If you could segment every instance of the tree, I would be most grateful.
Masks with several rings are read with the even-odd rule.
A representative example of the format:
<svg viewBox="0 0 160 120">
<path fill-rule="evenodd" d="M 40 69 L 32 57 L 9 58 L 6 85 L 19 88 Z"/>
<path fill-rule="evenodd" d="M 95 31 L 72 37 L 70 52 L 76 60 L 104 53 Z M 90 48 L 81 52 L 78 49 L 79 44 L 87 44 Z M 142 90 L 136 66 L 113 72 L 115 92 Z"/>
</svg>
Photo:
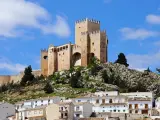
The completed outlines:
<svg viewBox="0 0 160 120">
<path fill-rule="evenodd" d="M 105 83 L 108 83 L 109 81 L 109 77 L 106 70 L 105 69 L 102 73 L 102 77 Z"/>
<path fill-rule="evenodd" d="M 54 91 L 51 84 L 49 83 L 51 82 L 47 82 L 47 83 L 44 88 L 45 93 L 49 94 L 53 92 Z"/>
<path fill-rule="evenodd" d="M 143 71 L 147 72 L 152 72 L 149 68 L 149 67 L 145 70 Z"/>
<path fill-rule="evenodd" d="M 33 82 L 35 77 L 34 76 L 32 73 L 32 69 L 30 64 L 29 66 L 25 68 L 24 75 L 21 80 L 20 84 L 23 86 L 25 86 L 27 82 L 29 83 Z"/>
<path fill-rule="evenodd" d="M 127 65 L 127 60 L 124 54 L 122 53 L 121 53 L 118 55 L 118 59 L 114 62 L 117 63 L 127 66 L 126 67 L 130 66 L 129 65 L 128 63 Z"/>
<path fill-rule="evenodd" d="M 160 73 L 160 68 L 156 68 L 156 71 Z"/>
<path fill-rule="evenodd" d="M 70 81 L 71 87 L 76 88 L 80 87 L 79 86 L 78 82 L 79 84 L 79 79 L 81 76 L 81 72 L 82 71 L 79 70 L 75 71 L 74 75 L 73 72 L 70 79 Z"/>
</svg>

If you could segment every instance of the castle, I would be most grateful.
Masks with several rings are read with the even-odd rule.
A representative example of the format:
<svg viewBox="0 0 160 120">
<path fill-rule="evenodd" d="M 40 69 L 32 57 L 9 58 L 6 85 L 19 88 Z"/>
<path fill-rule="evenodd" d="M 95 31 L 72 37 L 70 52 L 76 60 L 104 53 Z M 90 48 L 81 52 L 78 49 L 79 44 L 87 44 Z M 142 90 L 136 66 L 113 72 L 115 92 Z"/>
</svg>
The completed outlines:
<svg viewBox="0 0 160 120">
<path fill-rule="evenodd" d="M 103 31 L 100 30 L 100 21 L 98 21 L 91 19 L 87 19 L 86 17 L 86 19 L 78 21 L 76 21 L 75 26 L 75 44 L 73 44 L 69 43 L 64 45 L 58 46 L 50 45 L 47 51 L 46 49 L 41 50 L 41 74 L 47 76 L 53 74 L 53 72 L 64 70 L 68 70 L 69 69 L 73 66 L 86 66 L 88 65 L 91 58 L 95 56 L 96 57 L 103 63 L 107 62 L 107 56 L 108 40 L 106 36 L 106 32 L 105 30 Z"/>
<path fill-rule="evenodd" d="M 46 76 L 50 75 L 54 72 L 63 70 L 67 70 L 71 68 L 73 66 L 87 66 L 89 63 L 91 58 L 95 56 L 96 57 L 103 63 L 107 62 L 108 55 L 107 47 L 108 49 L 108 39 L 106 36 L 106 31 L 101 31 L 100 28 L 100 21 L 98 21 L 91 19 L 87 19 L 86 17 L 86 19 L 78 21 L 76 21 L 75 26 L 75 44 L 73 44 L 69 43 L 64 45 L 58 46 L 50 45 L 47 51 L 46 49 L 41 50 L 41 70 L 34 70 L 33 73 L 36 76 L 42 75 Z M 13 81 L 15 82 L 20 81 L 24 74 L 22 71 L 20 74 L 12 76 L 0 76 L 0 85 L 9 82 Z"/>
</svg>

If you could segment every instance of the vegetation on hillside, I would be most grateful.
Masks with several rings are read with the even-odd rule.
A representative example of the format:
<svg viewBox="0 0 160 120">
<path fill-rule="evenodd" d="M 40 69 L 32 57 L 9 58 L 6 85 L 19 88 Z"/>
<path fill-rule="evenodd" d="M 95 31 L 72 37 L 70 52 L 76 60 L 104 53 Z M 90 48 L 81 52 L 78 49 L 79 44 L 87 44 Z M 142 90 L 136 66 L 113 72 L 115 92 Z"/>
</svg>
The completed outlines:
<svg viewBox="0 0 160 120">
<path fill-rule="evenodd" d="M 125 55 L 120 53 L 118 56 L 118 58 L 115 63 L 111 63 L 103 64 L 96 58 L 95 57 L 91 59 L 90 64 L 86 67 L 79 66 L 75 67 L 73 67 L 69 70 L 62 71 L 60 72 L 56 72 L 46 78 L 42 75 L 38 77 L 35 77 L 32 73 L 32 69 L 29 65 L 26 69 L 25 67 L 24 75 L 22 79 L 19 83 L 9 83 L 6 85 L 2 85 L 0 88 L 0 101 L 4 100 L 10 102 L 10 103 L 14 103 L 18 101 L 32 99 L 40 97 L 53 96 L 55 95 L 64 97 L 69 98 L 77 97 L 84 94 L 89 92 L 102 91 L 112 91 L 129 92 L 133 92 L 140 91 L 138 92 L 153 91 L 156 95 L 156 97 L 160 96 L 160 77 L 159 75 L 152 72 L 149 68 L 143 72 L 141 72 L 127 68 L 129 65 L 126 58 L 125 59 Z"/>
</svg>

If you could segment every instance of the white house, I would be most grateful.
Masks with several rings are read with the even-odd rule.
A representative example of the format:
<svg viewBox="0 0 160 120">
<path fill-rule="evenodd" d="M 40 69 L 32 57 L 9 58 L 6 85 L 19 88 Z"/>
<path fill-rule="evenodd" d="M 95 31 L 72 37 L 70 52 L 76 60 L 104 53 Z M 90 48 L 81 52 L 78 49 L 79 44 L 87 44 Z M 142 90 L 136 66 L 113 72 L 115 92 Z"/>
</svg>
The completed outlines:
<svg viewBox="0 0 160 120">
<path fill-rule="evenodd" d="M 145 97 L 154 98 L 154 96 L 152 92 L 131 92 L 129 93 L 121 93 L 119 94 L 125 96 L 130 97 Z"/>
<path fill-rule="evenodd" d="M 92 113 L 92 106 L 94 105 L 88 102 L 77 102 L 79 103 L 74 103 L 74 118 L 78 119 L 81 118 L 90 117 Z"/>
<path fill-rule="evenodd" d="M 152 99 L 147 97 L 134 97 L 132 98 L 128 98 L 129 109 L 129 113 L 136 114 L 145 114 L 150 116 L 151 115 L 152 107 Z"/>
<path fill-rule="evenodd" d="M 73 120 L 74 116 L 74 106 L 73 102 L 61 102 L 57 104 L 59 105 L 59 111 L 61 115 L 59 119 L 62 120 L 60 119 L 69 120 Z"/>
<path fill-rule="evenodd" d="M 94 95 L 102 97 L 105 96 L 118 96 L 118 91 L 102 91 L 100 92 L 95 92 Z"/>
<path fill-rule="evenodd" d="M 27 116 L 25 111 L 28 109 L 35 108 L 42 106 L 46 106 L 53 103 L 57 103 L 61 101 L 61 98 L 56 96 L 54 97 L 50 97 L 35 99 L 24 101 L 16 103 L 15 108 L 16 106 L 16 119 L 19 120 L 25 120 L 26 115 Z"/>
<path fill-rule="evenodd" d="M 93 110 L 94 112 L 99 113 L 105 112 L 120 113 L 128 113 L 128 104 L 124 103 L 105 103 L 107 104 L 95 105 L 94 104 Z"/>
<path fill-rule="evenodd" d="M 151 114 L 153 103 L 154 97 L 152 92 L 132 92 L 130 93 L 120 93 L 120 95 L 123 95 L 128 97 L 128 102 L 129 106 L 128 110 L 129 108 L 129 113 L 138 114 L 146 114 L 150 116 Z"/>
<path fill-rule="evenodd" d="M 95 112 L 111 112 L 124 113 L 128 113 L 128 109 L 127 98 L 126 96 L 118 95 L 118 92 L 116 91 L 113 91 L 109 92 L 95 92 L 97 93 L 87 95 L 83 97 L 75 98 L 74 101 L 77 102 L 89 102 L 93 104 L 94 105 L 92 111 Z"/>
<path fill-rule="evenodd" d="M 104 97 L 96 97 L 92 98 L 92 103 L 94 104 L 93 111 L 96 112 L 115 112 L 122 113 L 126 113 L 128 112 L 128 108 L 127 99 L 125 96 L 108 96 Z"/>
</svg>

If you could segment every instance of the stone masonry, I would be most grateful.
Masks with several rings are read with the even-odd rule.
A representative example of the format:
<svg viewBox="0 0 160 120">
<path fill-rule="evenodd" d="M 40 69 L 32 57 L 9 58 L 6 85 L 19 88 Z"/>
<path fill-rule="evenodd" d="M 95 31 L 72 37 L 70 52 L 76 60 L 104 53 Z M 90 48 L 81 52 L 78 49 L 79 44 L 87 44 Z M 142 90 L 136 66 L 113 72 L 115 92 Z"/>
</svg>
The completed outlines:
<svg viewBox="0 0 160 120">
<path fill-rule="evenodd" d="M 46 76 L 50 75 L 54 72 L 63 70 L 67 70 L 71 68 L 73 66 L 86 66 L 88 65 L 91 58 L 95 56 L 96 57 L 103 63 L 107 62 L 107 58 L 108 58 L 107 54 L 108 43 L 108 39 L 106 36 L 106 32 L 105 30 L 103 31 L 100 30 L 100 21 L 98 21 L 91 19 L 87 19 L 86 17 L 86 19 L 78 21 L 76 21 L 75 26 L 75 44 L 73 44 L 69 43 L 64 45 L 58 46 L 50 45 L 47 51 L 46 49 L 41 50 L 41 73 Z"/>
</svg>

